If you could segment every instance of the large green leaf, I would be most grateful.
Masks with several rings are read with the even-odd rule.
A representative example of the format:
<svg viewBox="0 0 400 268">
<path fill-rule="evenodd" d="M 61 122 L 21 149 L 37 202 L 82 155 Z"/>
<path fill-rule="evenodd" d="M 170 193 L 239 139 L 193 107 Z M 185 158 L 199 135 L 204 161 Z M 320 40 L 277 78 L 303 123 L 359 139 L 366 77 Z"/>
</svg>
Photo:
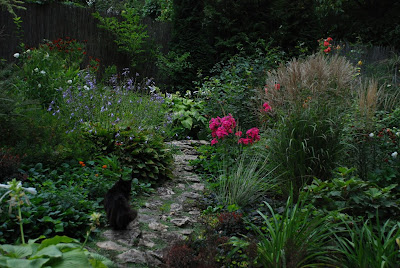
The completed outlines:
<svg viewBox="0 0 400 268">
<path fill-rule="evenodd" d="M 49 246 L 50 245 L 56 245 L 60 243 L 67 243 L 74 242 L 78 242 L 78 241 L 72 238 L 65 236 L 55 236 L 55 237 L 43 240 L 40 245 L 39 250 L 41 250 L 41 249 Z"/>
<path fill-rule="evenodd" d="M 50 246 L 43 248 L 37 252 L 37 253 L 30 257 L 30 259 L 33 259 L 45 256 L 48 257 L 52 257 L 57 258 L 62 257 L 62 252 L 54 245 L 50 245 Z"/>
<path fill-rule="evenodd" d="M 5 252 L 5 254 L 3 254 L 13 258 L 23 258 L 32 254 L 33 251 L 31 245 L 27 244 L 23 245 L 15 245 L 3 244 L 5 245 L 0 245 L 0 250 Z"/>
<path fill-rule="evenodd" d="M 186 119 L 180 121 L 183 127 L 187 129 L 191 129 L 193 124 L 193 121 L 191 117 L 189 117 L 185 118 Z"/>
<path fill-rule="evenodd" d="M 32 260 L 22 259 L 10 259 L 6 261 L 6 266 L 4 267 L 15 268 L 38 268 L 43 267 L 43 265 L 49 261 L 49 259 L 41 258 Z"/>
<path fill-rule="evenodd" d="M 79 248 L 63 253 L 62 259 L 52 262 L 51 265 L 52 268 L 59 268 L 84 267 L 90 267 L 90 264 L 88 259 L 84 252 L 84 251 Z"/>
<path fill-rule="evenodd" d="M 94 268 L 113 267 L 116 265 L 110 260 L 102 255 L 92 252 L 85 251 L 85 253 L 88 257 L 91 264 Z"/>
</svg>

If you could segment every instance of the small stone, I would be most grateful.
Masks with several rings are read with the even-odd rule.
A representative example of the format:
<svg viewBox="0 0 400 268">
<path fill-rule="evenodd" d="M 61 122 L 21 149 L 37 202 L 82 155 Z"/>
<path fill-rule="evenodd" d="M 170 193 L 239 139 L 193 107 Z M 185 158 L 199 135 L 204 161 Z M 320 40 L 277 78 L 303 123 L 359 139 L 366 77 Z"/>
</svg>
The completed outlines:
<svg viewBox="0 0 400 268">
<path fill-rule="evenodd" d="M 139 214 L 138 221 L 138 222 L 143 223 L 148 223 L 157 221 L 159 218 L 159 216 L 148 215 L 144 214 Z"/>
<path fill-rule="evenodd" d="M 182 217 L 184 218 L 180 218 L 172 219 L 171 222 L 172 223 L 179 227 L 183 226 L 184 225 L 185 225 L 191 221 L 189 217 Z"/>
<path fill-rule="evenodd" d="M 138 245 L 140 246 L 144 246 L 149 248 L 153 248 L 155 245 L 155 243 L 149 240 L 144 240 L 144 239 L 140 241 Z"/>
<path fill-rule="evenodd" d="M 199 183 L 195 183 L 190 186 L 190 187 L 195 190 L 198 191 L 204 191 L 205 186 L 203 185 L 205 184 Z"/>
<path fill-rule="evenodd" d="M 103 242 L 99 242 L 95 244 L 100 248 L 108 250 L 122 251 L 126 251 L 130 250 L 126 247 L 124 247 L 112 241 L 105 241 Z"/>
<path fill-rule="evenodd" d="M 147 263 L 149 266 L 150 267 L 161 267 L 162 263 L 161 261 L 162 257 L 162 255 L 160 259 L 157 254 L 155 254 L 151 251 L 147 251 L 146 254 Z"/>
<path fill-rule="evenodd" d="M 201 195 L 197 193 L 191 192 L 186 192 L 181 195 L 181 196 L 193 199 L 197 199 L 201 198 Z"/>
<path fill-rule="evenodd" d="M 198 175 L 191 174 L 193 175 L 189 176 L 186 176 L 185 179 L 186 181 L 198 183 L 201 181 Z"/>
<path fill-rule="evenodd" d="M 195 216 L 200 215 L 200 211 L 198 210 L 192 210 L 188 212 L 190 215 L 197 215 Z"/>
<path fill-rule="evenodd" d="M 170 205 L 170 210 L 171 212 L 175 212 L 182 211 L 183 207 L 182 205 L 177 203 L 174 203 Z"/>
<path fill-rule="evenodd" d="M 193 233 L 193 229 L 183 229 L 179 232 L 183 235 L 189 235 Z"/>
<path fill-rule="evenodd" d="M 185 189 L 185 184 L 181 183 L 180 183 L 176 186 L 179 188 L 183 190 Z"/>
<path fill-rule="evenodd" d="M 157 190 L 158 194 L 161 195 L 173 195 L 175 194 L 172 189 L 163 187 L 159 187 Z"/>
<path fill-rule="evenodd" d="M 157 231 L 161 231 L 166 232 L 168 227 L 168 226 L 165 225 L 160 223 L 154 222 L 150 222 L 152 223 L 149 223 L 148 227 L 153 230 Z"/>
<path fill-rule="evenodd" d="M 140 251 L 135 249 L 132 249 L 128 251 L 118 255 L 117 258 L 123 263 L 130 263 L 145 264 L 146 262 L 145 252 Z"/>
</svg>

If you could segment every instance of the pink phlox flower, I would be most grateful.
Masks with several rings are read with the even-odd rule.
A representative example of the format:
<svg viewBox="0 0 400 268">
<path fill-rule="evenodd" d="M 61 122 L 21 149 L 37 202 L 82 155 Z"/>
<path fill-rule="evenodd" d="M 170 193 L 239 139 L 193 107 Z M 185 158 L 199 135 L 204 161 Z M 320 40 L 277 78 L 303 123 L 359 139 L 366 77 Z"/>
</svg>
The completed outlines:
<svg viewBox="0 0 400 268">
<path fill-rule="evenodd" d="M 248 130 L 247 129 L 246 135 L 252 138 L 253 138 L 259 135 L 259 129 L 255 127 L 253 128 L 252 128 Z"/>
<path fill-rule="evenodd" d="M 209 123 L 209 127 L 211 131 L 216 131 L 221 124 L 221 118 L 219 117 L 215 118 L 212 118 Z"/>
<path fill-rule="evenodd" d="M 224 117 L 221 121 L 222 121 L 222 126 L 230 133 L 232 133 L 232 128 L 233 130 L 236 126 L 236 124 L 235 120 L 231 114 L 228 114 L 230 115 Z"/>
<path fill-rule="evenodd" d="M 234 134 L 238 137 L 242 136 L 242 131 L 239 131 Z"/>
<path fill-rule="evenodd" d="M 279 83 L 276 83 L 274 87 L 275 87 L 276 90 L 279 90 L 281 86 Z"/>
<path fill-rule="evenodd" d="M 268 102 L 267 102 L 263 104 L 264 110 L 266 112 L 268 112 L 272 110 L 272 109 Z"/>
<path fill-rule="evenodd" d="M 216 136 L 221 139 L 228 135 L 229 134 L 224 127 L 219 127 L 216 132 Z"/>
<path fill-rule="evenodd" d="M 211 142 L 211 145 L 213 145 L 217 143 L 218 143 L 218 141 L 215 137 Z"/>
<path fill-rule="evenodd" d="M 238 142 L 238 144 L 242 144 L 247 145 L 252 143 L 252 139 L 250 138 L 240 138 Z"/>
</svg>

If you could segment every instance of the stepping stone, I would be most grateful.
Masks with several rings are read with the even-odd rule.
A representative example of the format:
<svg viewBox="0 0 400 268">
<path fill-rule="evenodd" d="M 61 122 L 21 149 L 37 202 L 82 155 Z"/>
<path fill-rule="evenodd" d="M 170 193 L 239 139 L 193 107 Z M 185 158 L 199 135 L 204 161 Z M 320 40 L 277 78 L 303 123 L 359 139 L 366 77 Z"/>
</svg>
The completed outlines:
<svg viewBox="0 0 400 268">
<path fill-rule="evenodd" d="M 205 184 L 199 183 L 195 183 L 189 186 L 191 187 L 191 188 L 197 191 L 204 191 L 205 186 L 203 185 Z"/>
<path fill-rule="evenodd" d="M 171 212 L 175 212 L 182 211 L 183 210 L 183 206 L 182 205 L 177 203 L 174 203 L 170 205 L 170 210 Z"/>
<path fill-rule="evenodd" d="M 152 230 L 164 232 L 166 232 L 168 228 L 169 227 L 165 225 L 160 223 L 154 222 L 152 222 L 148 224 L 148 227 Z"/>
<path fill-rule="evenodd" d="M 185 177 L 184 179 L 187 181 L 192 182 L 199 183 L 201 180 L 199 176 L 192 173 L 190 175 Z"/>
<path fill-rule="evenodd" d="M 202 196 L 200 194 L 192 192 L 186 192 L 181 195 L 181 196 L 193 199 L 200 199 Z"/>
<path fill-rule="evenodd" d="M 129 263 L 144 264 L 148 261 L 146 261 L 146 256 L 145 252 L 140 251 L 135 249 L 132 249 L 128 251 L 118 255 L 117 258 L 119 260 L 123 263 Z"/>
<path fill-rule="evenodd" d="M 121 251 L 127 251 L 130 249 L 126 247 L 124 247 L 112 241 L 105 241 L 103 242 L 99 242 L 95 244 L 100 248 L 108 250 Z"/>
<path fill-rule="evenodd" d="M 171 220 L 171 223 L 175 224 L 176 226 L 181 227 L 191 222 L 191 219 L 188 217 L 185 217 L 181 218 L 176 218 Z"/>
</svg>

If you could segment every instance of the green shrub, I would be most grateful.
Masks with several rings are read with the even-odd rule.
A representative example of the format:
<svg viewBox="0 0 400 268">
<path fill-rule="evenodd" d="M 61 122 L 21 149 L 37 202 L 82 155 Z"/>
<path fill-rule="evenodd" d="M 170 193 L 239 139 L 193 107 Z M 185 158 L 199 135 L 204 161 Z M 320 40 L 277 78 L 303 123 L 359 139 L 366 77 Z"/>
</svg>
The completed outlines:
<svg viewBox="0 0 400 268">
<path fill-rule="evenodd" d="M 41 235 L 62 234 L 79 238 L 85 237 L 89 217 L 87 216 L 92 212 L 97 211 L 100 207 L 98 202 L 88 200 L 88 195 L 87 190 L 82 192 L 82 187 L 62 184 L 60 181 L 54 182 L 50 180 L 45 180 L 42 185 L 34 184 L 37 188 L 38 194 L 29 198 L 31 206 L 24 206 L 20 209 L 23 221 L 25 236 L 31 238 L 39 237 Z M 6 209 L 0 215 L 1 223 L 0 228 L 1 238 L 1 242 L 14 243 L 18 238 L 20 234 L 14 230 L 18 230 L 17 214 L 13 212 L 10 215 Z"/>
<path fill-rule="evenodd" d="M 73 39 L 64 40 L 58 39 L 53 41 L 49 41 L 35 49 L 29 49 L 19 55 L 18 59 L 20 68 L 19 75 L 15 82 L 18 93 L 22 95 L 24 99 L 38 100 L 42 105 L 47 105 L 53 100 L 61 97 L 57 90 L 62 87 L 75 80 L 79 71 L 79 66 L 83 59 L 83 45 Z"/>
<path fill-rule="evenodd" d="M 203 111 L 205 103 L 202 101 L 198 101 L 188 98 L 182 97 L 178 94 L 172 94 L 170 98 L 166 98 L 166 105 L 168 108 L 167 112 L 171 122 L 169 126 L 171 134 L 166 136 L 171 138 L 178 139 L 187 139 L 187 137 L 198 139 L 200 137 L 204 138 L 206 130 L 207 120 L 204 116 Z"/>
<path fill-rule="evenodd" d="M 357 168 L 357 172 L 360 178 L 364 180 L 368 180 L 377 184 L 382 187 L 384 187 L 397 182 L 400 175 L 400 160 L 397 155 L 400 151 L 399 143 L 400 129 L 399 113 L 400 109 L 396 109 L 390 113 L 382 111 L 376 112 L 372 111 L 368 118 L 359 117 L 350 121 L 348 124 L 352 125 L 344 129 L 349 139 L 345 142 L 353 144 L 348 149 L 348 159 L 349 163 Z"/>
<path fill-rule="evenodd" d="M 171 178 L 172 176 L 172 155 L 165 146 L 162 137 L 150 132 L 144 131 L 139 131 L 130 127 L 119 129 L 111 130 L 92 125 L 90 129 L 85 132 L 85 137 L 95 145 L 95 152 L 101 155 L 107 155 L 112 153 L 118 156 L 123 165 L 132 168 L 133 176 L 140 181 L 155 182 Z"/>
<path fill-rule="evenodd" d="M 396 191 L 392 190 L 396 187 L 396 183 L 385 187 L 381 187 L 371 182 L 362 180 L 353 174 L 355 170 L 342 167 L 336 170 L 335 175 L 330 181 L 324 181 L 314 178 L 311 184 L 304 188 L 313 193 L 308 195 L 309 201 L 316 207 L 328 211 L 333 211 L 338 210 L 353 216 L 360 216 L 375 220 L 377 215 L 381 219 L 397 219 L 400 215 L 399 202 Z"/>
<path fill-rule="evenodd" d="M 36 239 L 29 240 L 28 244 L 18 245 L 4 244 L 0 246 L 0 266 L 10 268 L 17 267 L 64 267 L 68 266 L 85 267 L 112 267 L 114 266 L 113 262 L 103 256 L 96 253 L 90 252 L 82 247 L 78 240 L 73 239 L 66 236 L 55 236 L 49 239 L 45 239 L 40 243 L 35 242 L 44 237 Z"/>
<path fill-rule="evenodd" d="M 241 127 L 245 129 L 252 127 L 258 123 L 257 111 L 262 108 L 262 103 L 257 103 L 258 106 L 255 106 L 256 94 L 256 88 L 262 86 L 264 82 L 266 72 L 275 66 L 281 61 L 283 57 L 277 49 L 271 49 L 265 54 L 260 52 L 252 57 L 246 57 L 245 55 L 239 54 L 231 58 L 228 62 L 217 64 L 214 68 L 215 75 L 205 80 L 205 81 L 199 89 L 199 98 L 205 102 L 204 113 L 210 118 L 214 118 L 222 114 L 226 115 L 230 114 L 237 119 Z"/>
<path fill-rule="evenodd" d="M 94 17 L 99 20 L 98 28 L 99 27 L 111 32 L 115 37 L 115 42 L 118 46 L 120 50 L 124 52 L 130 57 L 131 61 L 131 67 L 135 67 L 149 58 L 144 57 L 146 50 L 151 46 L 147 39 L 149 36 L 146 29 L 146 25 L 142 24 L 140 21 L 140 16 L 136 14 L 135 10 L 131 8 L 128 8 L 121 12 L 122 20 L 120 21 L 115 17 L 102 17 L 99 12 L 93 13 Z"/>
</svg>

